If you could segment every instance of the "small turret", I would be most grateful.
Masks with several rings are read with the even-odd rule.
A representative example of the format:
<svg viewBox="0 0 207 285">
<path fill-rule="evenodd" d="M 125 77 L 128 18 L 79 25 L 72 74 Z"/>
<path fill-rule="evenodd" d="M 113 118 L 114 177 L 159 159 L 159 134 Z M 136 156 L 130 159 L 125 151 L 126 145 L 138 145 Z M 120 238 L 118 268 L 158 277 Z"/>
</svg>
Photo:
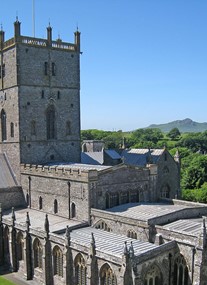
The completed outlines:
<svg viewBox="0 0 207 285">
<path fill-rule="evenodd" d="M 50 22 L 49 25 L 47 28 L 47 36 L 48 46 L 51 46 L 52 42 L 52 27 L 50 26 Z"/>
<path fill-rule="evenodd" d="M 18 17 L 17 17 L 15 22 L 14 23 L 14 36 L 16 40 L 20 35 L 21 37 L 21 26 L 20 28 L 21 24 L 18 20 Z"/>
<path fill-rule="evenodd" d="M 1 24 L 0 37 L 0 49 L 3 49 L 3 47 L 5 39 L 5 31 L 4 33 L 3 28 Z"/>
<path fill-rule="evenodd" d="M 76 49 L 79 53 L 80 51 L 80 34 L 82 34 L 78 31 L 78 27 L 77 30 L 74 34 L 75 36 L 75 41 Z"/>
</svg>

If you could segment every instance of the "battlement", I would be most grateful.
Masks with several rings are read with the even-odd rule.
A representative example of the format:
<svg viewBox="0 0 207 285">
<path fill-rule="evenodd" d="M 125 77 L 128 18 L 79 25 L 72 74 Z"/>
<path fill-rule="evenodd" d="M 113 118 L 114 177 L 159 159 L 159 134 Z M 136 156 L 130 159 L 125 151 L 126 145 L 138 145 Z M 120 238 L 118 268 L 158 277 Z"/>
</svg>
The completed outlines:
<svg viewBox="0 0 207 285">
<path fill-rule="evenodd" d="M 63 42 L 60 38 L 55 41 L 52 40 L 52 30 L 51 26 L 47 27 L 47 39 L 38 38 L 34 37 L 24 36 L 21 35 L 20 26 L 21 23 L 17 20 L 14 24 L 14 37 L 6 41 L 5 40 L 5 35 L 4 31 L 0 30 L 0 48 L 1 50 L 5 50 L 14 46 L 17 44 L 23 44 L 32 46 L 37 47 L 43 47 L 47 48 L 49 47 L 54 49 L 58 49 L 66 51 L 76 51 L 80 52 L 80 33 L 78 30 L 74 33 L 75 37 L 75 44 L 71 43 Z"/>
<path fill-rule="evenodd" d="M 46 165 L 39 165 L 25 164 L 21 164 L 21 173 L 24 174 L 32 175 L 45 176 L 62 177 L 60 178 L 71 179 L 78 178 L 79 180 L 83 179 L 87 179 L 96 178 L 98 174 L 96 169 L 93 169 L 89 167 L 86 167 L 82 166 L 78 167 L 78 166 L 73 164 L 64 166 L 64 165 L 59 166 L 55 165 L 56 166 L 50 165 L 52 166 Z"/>
</svg>

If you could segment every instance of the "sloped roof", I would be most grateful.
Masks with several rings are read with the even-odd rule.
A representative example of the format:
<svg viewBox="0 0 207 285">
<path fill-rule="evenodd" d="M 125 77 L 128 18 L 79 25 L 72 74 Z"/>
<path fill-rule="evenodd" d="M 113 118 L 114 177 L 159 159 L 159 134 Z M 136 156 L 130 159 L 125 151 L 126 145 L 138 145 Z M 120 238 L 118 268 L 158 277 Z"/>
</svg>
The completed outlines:
<svg viewBox="0 0 207 285">
<path fill-rule="evenodd" d="M 201 218 L 199 220 L 199 218 L 197 219 L 184 219 L 178 220 L 174 222 L 168 224 L 162 227 L 171 231 L 183 233 L 192 235 L 197 237 L 201 232 L 202 228 L 202 224 L 203 222 Z"/>
<path fill-rule="evenodd" d="M 105 153 L 113 159 L 121 159 L 120 153 L 119 155 L 115 150 L 110 149 L 108 150 L 104 150 Z"/>
<path fill-rule="evenodd" d="M 150 162 L 154 164 L 156 164 L 161 155 L 163 154 L 164 150 L 162 149 L 131 149 L 127 150 L 127 149 L 122 151 L 122 156 L 124 159 L 124 163 L 127 164 L 137 166 L 144 166 L 148 163 Z"/>
<path fill-rule="evenodd" d="M 81 163 L 88 164 L 98 165 L 102 165 L 104 162 L 104 156 L 103 152 L 82 152 L 81 155 Z"/>
<path fill-rule="evenodd" d="M 17 186 L 17 184 L 15 180 L 10 166 L 5 155 L 6 154 L 0 153 L 0 189 L 4 189 L 5 188 Z"/>
</svg>

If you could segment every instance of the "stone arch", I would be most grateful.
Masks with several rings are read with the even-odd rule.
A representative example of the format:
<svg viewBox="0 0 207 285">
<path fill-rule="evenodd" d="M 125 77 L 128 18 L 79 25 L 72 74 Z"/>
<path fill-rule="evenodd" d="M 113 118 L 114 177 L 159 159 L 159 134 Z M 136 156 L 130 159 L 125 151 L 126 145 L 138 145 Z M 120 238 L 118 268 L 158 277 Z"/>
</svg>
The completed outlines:
<svg viewBox="0 0 207 285">
<path fill-rule="evenodd" d="M 71 207 L 71 218 L 75 218 L 76 216 L 76 206 L 74 202 L 72 202 Z"/>
<path fill-rule="evenodd" d="M 113 231 L 111 229 L 104 220 L 100 219 L 102 220 L 100 220 L 96 223 L 95 223 L 94 227 L 97 229 L 99 229 L 110 232 Z"/>
<path fill-rule="evenodd" d="M 33 243 L 34 262 L 34 268 L 38 268 L 42 269 L 43 267 L 42 256 L 43 258 L 43 249 L 42 244 L 38 238 L 35 238 L 34 242 Z"/>
<path fill-rule="evenodd" d="M 39 210 L 42 210 L 43 206 L 43 200 L 41 196 L 39 196 Z"/>
<path fill-rule="evenodd" d="M 169 184 L 166 183 L 162 185 L 160 193 L 160 197 L 163 198 L 170 198 L 170 194 L 171 190 Z"/>
<path fill-rule="evenodd" d="M 59 275 L 57 276 L 63 277 L 63 253 L 59 246 L 56 245 L 53 249 L 53 269 L 54 275 Z"/>
<path fill-rule="evenodd" d="M 13 139 L 14 135 L 14 124 L 12 121 L 10 124 L 10 135 Z"/>
<path fill-rule="evenodd" d="M 75 274 L 75 284 L 82 285 L 86 285 L 87 283 L 86 276 L 87 270 L 86 266 L 86 262 L 82 254 L 78 253 L 75 258 L 74 260 Z"/>
<path fill-rule="evenodd" d="M 105 263 L 100 269 L 99 275 L 100 277 L 100 285 L 117 285 L 117 280 L 116 276 L 111 267 L 108 263 Z"/>
<path fill-rule="evenodd" d="M 2 141 L 8 140 L 7 139 L 7 118 L 6 113 L 4 109 L 2 109 L 1 112 L 1 135 Z"/>
<path fill-rule="evenodd" d="M 133 229 L 129 229 L 128 231 L 127 229 L 127 237 L 135 239 L 137 239 L 137 234 Z"/>
<path fill-rule="evenodd" d="M 163 280 L 163 276 L 162 272 L 160 268 L 156 262 L 152 263 L 154 264 L 151 264 L 146 268 L 144 273 L 143 276 L 144 285 L 162 285 L 164 284 Z"/>
<path fill-rule="evenodd" d="M 48 140 L 52 139 L 56 139 L 56 115 L 55 108 L 53 104 L 52 104 L 50 105 L 49 105 L 46 111 L 46 122 L 47 138 Z"/>
<path fill-rule="evenodd" d="M 58 203 L 56 198 L 54 201 L 54 213 L 57 214 L 58 212 Z"/>
<path fill-rule="evenodd" d="M 173 277 L 173 285 L 188 285 L 189 283 L 189 272 L 187 263 L 183 255 L 181 254 L 177 256 L 176 256 L 174 260 Z"/>
</svg>

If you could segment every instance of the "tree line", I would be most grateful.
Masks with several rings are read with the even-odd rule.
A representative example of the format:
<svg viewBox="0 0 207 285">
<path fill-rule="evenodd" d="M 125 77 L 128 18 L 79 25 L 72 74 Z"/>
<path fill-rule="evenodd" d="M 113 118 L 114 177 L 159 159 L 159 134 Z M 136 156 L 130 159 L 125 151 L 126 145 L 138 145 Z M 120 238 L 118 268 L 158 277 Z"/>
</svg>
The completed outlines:
<svg viewBox="0 0 207 285">
<path fill-rule="evenodd" d="M 102 140 L 105 144 L 105 148 L 109 149 L 130 148 L 161 148 L 166 147 L 173 157 L 178 148 L 181 158 L 181 182 L 182 198 L 186 200 L 207 203 L 207 131 L 196 133 L 180 133 L 179 128 L 173 128 L 169 133 L 163 133 L 160 129 L 148 128 L 146 129 L 139 129 L 129 132 L 122 132 L 122 130 L 116 131 L 90 130 L 81 130 L 81 136 L 82 140 Z"/>
</svg>

